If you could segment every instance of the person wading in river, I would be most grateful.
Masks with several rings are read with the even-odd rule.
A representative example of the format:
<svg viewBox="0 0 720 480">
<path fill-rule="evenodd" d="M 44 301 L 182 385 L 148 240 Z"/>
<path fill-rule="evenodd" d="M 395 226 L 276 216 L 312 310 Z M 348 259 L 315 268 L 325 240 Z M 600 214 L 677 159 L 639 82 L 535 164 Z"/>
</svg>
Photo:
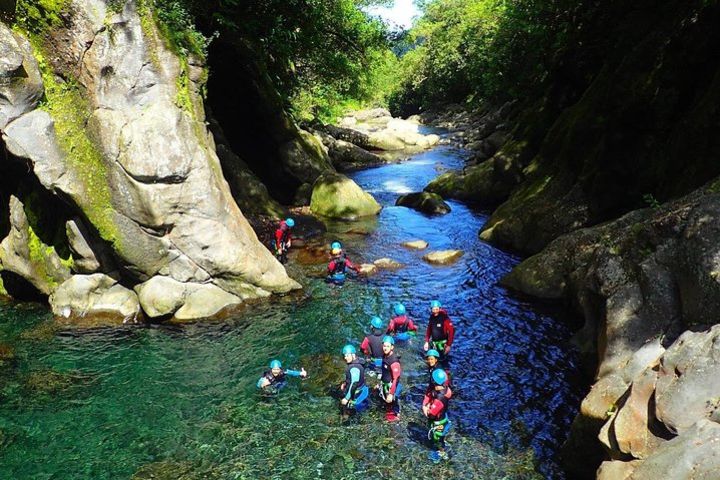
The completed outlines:
<svg viewBox="0 0 720 480">
<path fill-rule="evenodd" d="M 399 420 L 400 407 L 398 396 L 401 390 L 400 379 L 402 370 L 399 358 L 394 351 L 394 338 L 386 335 L 382 341 L 382 346 L 383 352 L 381 382 L 378 386 L 381 399 L 386 403 L 386 412 L 385 416 L 386 420 L 391 422 Z"/>
<path fill-rule="evenodd" d="M 424 350 L 427 351 L 431 348 L 438 351 L 442 359 L 449 354 L 453 342 L 455 329 L 446 311 L 442 309 L 439 301 L 433 300 L 431 303 L 431 311 L 425 336 Z"/>
<path fill-rule="evenodd" d="M 299 377 L 303 378 L 307 377 L 307 373 L 302 367 L 299 371 L 288 369 L 284 370 L 280 361 L 275 359 L 270 362 L 269 370 L 266 370 L 257 382 L 257 387 L 264 390 L 278 389 L 285 383 L 286 376 Z"/>
<path fill-rule="evenodd" d="M 440 355 L 438 351 L 433 349 L 431 349 L 426 352 L 426 364 L 428 367 L 428 375 L 431 379 L 433 371 L 440 367 L 439 363 L 440 359 Z M 450 387 L 450 376 L 449 371 L 445 370 L 447 377 L 447 381 L 446 386 Z"/>
<path fill-rule="evenodd" d="M 360 348 L 364 354 L 369 357 L 372 365 L 372 373 L 375 374 L 382 367 L 383 348 L 382 346 L 384 334 L 383 323 L 381 317 L 373 316 L 370 323 L 371 329 L 370 333 L 363 339 Z"/>
<path fill-rule="evenodd" d="M 449 401 L 452 395 L 450 389 L 447 385 L 449 382 L 446 372 L 441 369 L 435 369 L 432 373 L 431 381 L 427 389 L 423 399 L 422 408 L 423 413 L 427 418 L 429 423 L 428 438 L 431 442 L 434 450 L 430 452 L 429 457 L 433 462 L 438 463 L 440 460 L 448 458 L 445 448 L 445 439 L 450 429 L 451 423 L 448 417 L 447 413 Z"/>
<path fill-rule="evenodd" d="M 294 227 L 295 223 L 292 218 L 288 218 L 279 222 L 279 225 L 275 232 L 274 239 L 274 249 L 276 258 L 284 265 L 287 261 L 287 253 L 292 243 L 291 229 Z"/>
<path fill-rule="evenodd" d="M 346 270 L 349 269 L 359 273 L 359 268 L 352 263 L 343 252 L 340 248 L 335 248 L 331 250 L 332 258 L 327 267 L 327 281 L 335 283 L 343 283 L 346 277 Z"/>
<path fill-rule="evenodd" d="M 392 318 L 388 326 L 387 334 L 395 336 L 396 340 L 407 340 L 410 336 L 414 336 L 417 332 L 417 327 L 413 322 L 406 314 L 406 308 L 401 302 L 394 305 L 393 310 L 396 316 Z"/>
<path fill-rule="evenodd" d="M 368 388 L 365 382 L 365 360 L 357 357 L 355 346 L 347 344 L 343 347 L 342 352 L 343 357 L 346 363 L 345 376 L 344 382 L 340 385 L 340 390 L 342 397 L 340 401 L 341 411 L 344 414 L 349 414 L 355 411 L 359 411 L 367 404 L 368 392 Z"/>
</svg>

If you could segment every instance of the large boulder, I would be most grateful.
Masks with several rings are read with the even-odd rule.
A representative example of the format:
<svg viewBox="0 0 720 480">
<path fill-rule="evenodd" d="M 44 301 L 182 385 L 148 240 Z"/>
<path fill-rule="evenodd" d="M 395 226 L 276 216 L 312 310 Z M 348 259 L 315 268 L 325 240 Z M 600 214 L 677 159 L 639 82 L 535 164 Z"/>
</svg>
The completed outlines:
<svg viewBox="0 0 720 480">
<path fill-rule="evenodd" d="M 326 217 L 352 220 L 361 217 L 375 215 L 380 212 L 381 207 L 371 195 L 363 190 L 353 181 L 344 175 L 335 173 L 325 173 L 314 183 L 310 206 L 311 211 L 315 214 Z"/>
<path fill-rule="evenodd" d="M 69 265 L 73 262 L 69 259 L 64 260 L 56 253 L 55 248 L 44 243 L 30 224 L 23 203 L 15 197 L 10 196 L 10 231 L 7 236 L 0 244 L 0 263 L 3 269 L 18 275 L 29 282 L 42 294 L 49 295 L 71 275 Z"/>
<path fill-rule="evenodd" d="M 451 210 L 450 206 L 443 200 L 441 196 L 434 193 L 423 192 L 401 195 L 396 201 L 396 206 L 403 206 L 415 209 L 428 214 L 448 214 Z"/>
<path fill-rule="evenodd" d="M 141 312 L 138 299 L 134 292 L 120 285 L 117 280 L 101 273 L 91 275 L 74 275 L 57 288 L 49 298 L 50 305 L 54 314 L 59 317 L 68 318 L 77 317 L 81 318 L 96 315 L 111 315 L 117 323 L 136 322 Z"/>
<path fill-rule="evenodd" d="M 381 157 L 345 140 L 336 139 L 329 135 L 321 131 L 317 131 L 316 134 L 327 149 L 329 157 L 337 170 L 342 172 L 384 164 L 387 161 Z"/>
<path fill-rule="evenodd" d="M 55 54 L 47 56 L 56 72 L 76 76 L 79 86 L 47 88 L 47 112 L 31 112 L 10 123 L 2 133 L 12 154 L 30 160 L 42 185 L 51 190 L 60 192 L 86 217 L 112 252 L 130 282 L 143 281 L 160 274 L 182 282 L 211 283 L 239 298 L 255 298 L 300 287 L 260 242 L 233 199 L 204 122 L 202 91 L 202 60 L 191 56 L 183 60 L 170 50 L 152 21 L 140 17 L 134 2 L 127 2 L 121 11 L 110 10 L 103 0 L 74 1 L 65 27 L 53 32 L 47 44 Z"/>
<path fill-rule="evenodd" d="M 157 276 L 135 287 L 143 311 L 151 318 L 159 318 L 172 315 L 179 320 L 187 320 L 212 317 L 226 307 L 232 305 L 242 303 L 243 299 L 237 296 L 230 294 L 211 284 L 183 283 L 167 277 Z"/>
</svg>

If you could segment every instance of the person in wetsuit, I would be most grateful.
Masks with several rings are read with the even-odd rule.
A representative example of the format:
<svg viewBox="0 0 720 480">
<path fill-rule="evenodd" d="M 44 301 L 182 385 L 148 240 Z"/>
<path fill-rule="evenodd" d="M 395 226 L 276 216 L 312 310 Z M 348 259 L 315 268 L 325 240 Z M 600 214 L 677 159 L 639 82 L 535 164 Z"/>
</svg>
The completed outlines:
<svg viewBox="0 0 720 480">
<path fill-rule="evenodd" d="M 428 325 L 425 336 L 424 350 L 434 349 L 438 351 L 442 357 L 447 356 L 450 352 L 454 337 L 455 329 L 446 311 L 442 309 L 439 301 L 433 300 L 431 303 L 431 314 L 429 318 Z"/>
<path fill-rule="evenodd" d="M 374 316 L 370 321 L 371 331 L 363 340 L 360 346 L 360 348 L 366 356 L 368 356 L 372 363 L 373 373 L 376 369 L 380 369 L 382 364 L 383 351 L 382 344 L 384 335 L 383 323 L 381 317 Z"/>
<path fill-rule="evenodd" d="M 381 381 L 379 386 L 381 399 L 385 402 L 386 408 L 386 412 L 385 416 L 386 420 L 391 422 L 399 420 L 400 406 L 397 396 L 401 391 L 400 380 L 402 369 L 399 358 L 394 351 L 394 338 L 387 335 L 382 339 L 382 343 L 383 354 L 382 365 Z"/>
<path fill-rule="evenodd" d="M 333 282 L 342 282 L 345 280 L 347 268 L 359 274 L 359 268 L 355 265 L 344 255 L 342 250 L 338 248 L 331 249 L 332 258 L 327 267 L 327 280 Z"/>
<path fill-rule="evenodd" d="M 350 410 L 359 408 L 364 403 L 367 398 L 367 387 L 365 384 L 365 359 L 357 357 L 355 346 L 347 344 L 343 347 L 342 352 L 346 365 L 344 382 L 341 384 L 340 389 L 342 397 L 340 401 L 341 411 L 346 412 Z"/>
<path fill-rule="evenodd" d="M 299 371 L 297 370 L 283 369 L 280 360 L 272 360 L 270 363 L 270 368 L 263 373 L 257 383 L 258 388 L 263 389 L 275 387 L 276 388 L 280 386 L 285 381 L 286 376 L 299 377 L 303 378 L 307 377 L 307 373 L 302 367 Z"/>
<path fill-rule="evenodd" d="M 288 218 L 279 222 L 279 225 L 275 232 L 274 239 L 274 250 L 276 258 L 284 265 L 287 261 L 287 253 L 292 243 L 291 229 L 294 227 L 295 223 L 292 218 Z"/>
<path fill-rule="evenodd" d="M 428 438 L 431 442 L 434 450 L 430 452 L 429 458 L 436 463 L 444 459 L 448 458 L 445 448 L 445 438 L 449 431 L 451 424 L 448 415 L 448 406 L 452 393 L 447 385 L 449 382 L 446 372 L 441 369 L 435 369 L 432 373 L 431 382 L 427 389 L 423 399 L 422 408 L 423 413 L 428 420 L 429 424 Z"/>
<path fill-rule="evenodd" d="M 406 307 L 401 303 L 394 304 L 393 310 L 396 316 L 391 319 L 387 329 L 387 334 L 391 335 L 408 333 L 411 335 L 415 335 L 417 331 L 417 327 L 413 322 L 406 314 Z"/>
</svg>

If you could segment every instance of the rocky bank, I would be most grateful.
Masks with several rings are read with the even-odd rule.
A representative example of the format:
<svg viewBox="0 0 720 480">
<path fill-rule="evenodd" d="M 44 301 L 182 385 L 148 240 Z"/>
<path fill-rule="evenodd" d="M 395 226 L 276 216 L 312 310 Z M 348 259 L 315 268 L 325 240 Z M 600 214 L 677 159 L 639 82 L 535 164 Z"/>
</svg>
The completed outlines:
<svg viewBox="0 0 720 480">
<path fill-rule="evenodd" d="M 566 466 L 571 478 L 628 479 L 716 478 L 720 425 L 716 410 L 720 388 L 713 376 L 717 371 L 717 311 L 720 299 L 718 236 L 718 128 L 720 124 L 720 35 L 714 27 L 720 19 L 720 7 L 698 1 L 660 7 L 641 1 L 628 10 L 626 5 L 607 5 L 595 21 L 579 30 L 577 46 L 555 56 L 544 97 L 467 112 L 456 106 L 430 117 L 460 131 L 459 144 L 475 153 L 464 171 L 443 174 L 425 188 L 444 197 L 473 201 L 494 211 L 479 235 L 485 240 L 531 255 L 504 279 L 504 285 L 538 298 L 566 302 L 583 317 L 577 339 L 593 384 L 582 405 L 564 449 Z M 590 48 L 602 41 L 603 49 Z"/>
</svg>

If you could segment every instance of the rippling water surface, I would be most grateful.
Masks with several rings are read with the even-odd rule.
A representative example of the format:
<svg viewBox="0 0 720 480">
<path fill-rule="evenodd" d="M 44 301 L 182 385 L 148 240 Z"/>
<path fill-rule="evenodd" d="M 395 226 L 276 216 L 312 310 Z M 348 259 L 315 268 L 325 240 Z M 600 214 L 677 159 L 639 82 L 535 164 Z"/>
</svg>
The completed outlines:
<svg viewBox="0 0 720 480">
<path fill-rule="evenodd" d="M 477 233 L 486 215 L 454 201 L 451 214 L 433 218 L 393 204 L 399 194 L 421 190 L 428 181 L 446 169 L 462 168 L 462 153 L 441 146 L 410 161 L 355 173 L 352 177 L 385 206 L 379 218 L 351 224 L 332 224 L 323 243 L 339 237 L 353 261 L 368 261 L 387 256 L 406 266 L 336 288 L 321 281 L 324 265 L 291 265 L 290 272 L 304 282 L 305 296 L 281 299 L 242 311 L 228 321 L 177 326 L 132 327 L 78 332 L 53 330 L 44 309 L 30 304 L 0 307 L 0 361 L 0 479 L 83 479 L 318 478 L 337 479 L 398 478 L 563 479 L 554 457 L 579 403 L 576 358 L 568 346 L 569 333 L 557 311 L 520 301 L 496 284 L 519 259 L 478 240 Z M 439 467 L 428 462 L 424 422 L 418 410 L 426 380 L 421 355 L 421 338 L 399 347 L 405 371 L 402 422 L 386 425 L 378 408 L 347 422 L 338 415 L 328 387 L 341 380 L 343 367 L 338 350 L 348 341 L 359 342 L 373 313 L 388 319 L 392 303 L 401 300 L 424 330 L 430 299 L 441 299 L 458 329 L 451 365 L 457 392 L 449 412 L 456 426 L 448 441 L 453 458 Z M 305 366 L 311 377 L 304 381 L 292 380 L 276 399 L 259 398 L 253 386 L 269 360 L 277 357 L 290 367 Z M 421 252 L 401 248 L 403 240 L 426 239 L 432 249 L 461 248 L 465 253 L 455 265 L 439 267 L 424 263 Z"/>
</svg>

